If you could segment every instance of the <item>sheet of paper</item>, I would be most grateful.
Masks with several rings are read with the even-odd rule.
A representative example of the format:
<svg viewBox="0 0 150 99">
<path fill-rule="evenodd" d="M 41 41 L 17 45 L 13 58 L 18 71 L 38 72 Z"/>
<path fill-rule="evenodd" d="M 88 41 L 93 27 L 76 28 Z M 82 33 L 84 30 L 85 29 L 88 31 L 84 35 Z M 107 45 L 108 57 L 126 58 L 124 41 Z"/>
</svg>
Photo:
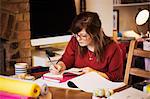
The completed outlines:
<svg viewBox="0 0 150 99">
<path fill-rule="evenodd" d="M 44 77 L 55 78 L 62 79 L 63 77 L 63 75 L 59 74 L 53 74 L 49 72 L 50 73 L 46 73 L 43 75 Z"/>
<path fill-rule="evenodd" d="M 104 88 L 109 89 L 115 89 L 121 87 L 125 85 L 125 83 L 121 82 L 113 82 L 106 79 L 101 76 L 95 72 L 89 72 L 91 73 L 84 74 L 75 78 L 71 79 L 70 81 L 74 83 L 78 88 L 86 92 L 92 92 L 96 89 L 100 89 Z"/>
<path fill-rule="evenodd" d="M 47 80 L 45 80 L 41 78 L 38 79 L 34 81 L 37 83 L 45 83 L 50 87 L 55 87 L 64 88 L 76 90 L 81 90 L 78 88 L 72 88 L 68 87 L 67 82 L 60 83 L 56 82 L 52 82 Z"/>
<path fill-rule="evenodd" d="M 150 99 L 150 94 L 147 94 L 141 91 L 131 87 L 129 88 L 128 88 L 124 90 L 117 93 L 116 93 L 108 98 L 109 99 Z"/>
<path fill-rule="evenodd" d="M 66 69 L 63 73 L 63 74 L 66 73 L 71 73 L 77 75 L 82 75 L 83 74 L 82 69 L 78 68 L 72 68 L 67 70 Z"/>
</svg>

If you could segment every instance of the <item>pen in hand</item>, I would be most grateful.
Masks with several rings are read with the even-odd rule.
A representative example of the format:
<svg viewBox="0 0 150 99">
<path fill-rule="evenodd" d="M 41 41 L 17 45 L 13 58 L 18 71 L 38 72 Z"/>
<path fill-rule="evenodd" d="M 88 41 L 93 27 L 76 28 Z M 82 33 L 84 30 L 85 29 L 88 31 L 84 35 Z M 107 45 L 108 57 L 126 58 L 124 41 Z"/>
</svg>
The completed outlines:
<svg viewBox="0 0 150 99">
<path fill-rule="evenodd" d="M 49 50 L 45 50 L 47 56 L 51 64 L 54 65 L 50 57 L 50 51 Z"/>
<path fill-rule="evenodd" d="M 60 69 L 61 70 L 60 66 L 56 67 L 54 66 L 57 65 L 53 63 L 50 57 L 50 52 L 47 50 L 45 50 L 47 56 L 49 60 L 52 65 L 50 66 L 50 70 L 54 72 L 56 74 L 60 73 Z"/>
<path fill-rule="evenodd" d="M 45 50 L 45 52 L 48 58 L 50 63 L 51 63 L 50 67 L 50 71 L 53 70 L 58 72 L 57 68 L 56 68 L 54 63 L 52 61 L 50 57 L 50 52 L 47 50 Z"/>
<path fill-rule="evenodd" d="M 53 65 L 51 68 L 50 72 L 54 74 L 61 74 L 62 73 L 61 68 L 60 66 L 56 64 L 57 65 Z"/>
</svg>

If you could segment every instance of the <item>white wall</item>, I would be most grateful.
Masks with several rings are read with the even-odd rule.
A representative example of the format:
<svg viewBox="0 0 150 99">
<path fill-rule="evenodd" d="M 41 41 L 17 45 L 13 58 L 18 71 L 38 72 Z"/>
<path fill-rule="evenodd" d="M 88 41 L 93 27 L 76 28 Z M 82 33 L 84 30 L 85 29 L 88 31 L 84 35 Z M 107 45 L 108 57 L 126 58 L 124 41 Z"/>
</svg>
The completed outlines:
<svg viewBox="0 0 150 99">
<path fill-rule="evenodd" d="M 97 12 L 98 13 L 100 18 L 102 22 L 102 28 L 103 28 L 106 35 L 108 36 L 112 36 L 113 26 L 113 0 L 86 0 L 86 10 L 89 11 Z M 76 3 L 77 13 L 79 13 L 79 9 L 80 9 L 79 5 L 79 3 L 80 5 L 79 0 L 75 0 Z"/>
<path fill-rule="evenodd" d="M 80 0 L 74 0 L 75 2 L 76 9 L 76 13 L 79 14 L 80 12 Z"/>
<path fill-rule="evenodd" d="M 98 13 L 100 18 L 102 22 L 102 28 L 103 28 L 106 35 L 111 36 L 112 36 L 113 26 L 113 0 L 86 0 L 87 7 L 87 11 L 93 11 Z"/>
</svg>

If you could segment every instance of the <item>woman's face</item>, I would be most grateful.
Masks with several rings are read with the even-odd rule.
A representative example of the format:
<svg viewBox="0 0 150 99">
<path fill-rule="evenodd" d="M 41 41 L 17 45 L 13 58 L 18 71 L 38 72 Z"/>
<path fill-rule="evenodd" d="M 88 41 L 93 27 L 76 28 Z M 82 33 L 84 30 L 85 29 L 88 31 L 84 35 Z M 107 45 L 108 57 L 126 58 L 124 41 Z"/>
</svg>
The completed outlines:
<svg viewBox="0 0 150 99">
<path fill-rule="evenodd" d="M 90 36 L 85 30 L 86 29 L 82 29 L 79 33 L 78 31 L 78 34 L 75 34 L 75 36 L 77 40 L 78 41 L 80 46 L 85 47 L 83 46 L 88 46 L 92 44 L 92 40 Z"/>
</svg>

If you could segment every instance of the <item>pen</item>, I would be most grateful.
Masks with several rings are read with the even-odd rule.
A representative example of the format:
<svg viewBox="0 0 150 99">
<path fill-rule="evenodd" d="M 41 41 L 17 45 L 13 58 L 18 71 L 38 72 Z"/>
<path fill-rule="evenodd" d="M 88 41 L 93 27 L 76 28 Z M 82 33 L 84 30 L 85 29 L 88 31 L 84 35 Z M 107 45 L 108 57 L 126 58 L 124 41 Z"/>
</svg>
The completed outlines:
<svg viewBox="0 0 150 99">
<path fill-rule="evenodd" d="M 50 51 L 49 50 L 45 50 L 47 56 L 51 64 L 54 65 L 54 64 L 51 59 L 50 56 Z"/>
<path fill-rule="evenodd" d="M 55 68 L 56 69 L 53 62 L 52 61 L 50 57 L 50 52 L 48 50 L 45 50 L 45 52 L 51 64 L 52 64 L 52 66 L 50 66 L 50 70 L 53 70 Z M 52 67 L 53 66 L 53 67 Z M 53 67 L 54 67 L 54 68 Z"/>
<path fill-rule="evenodd" d="M 48 58 L 51 64 L 54 66 L 54 64 L 49 56 L 47 55 Z"/>
<path fill-rule="evenodd" d="M 50 70 L 54 70 L 58 72 L 60 71 L 55 67 L 55 66 L 50 57 L 48 55 L 48 58 L 50 62 L 52 65 L 50 66 Z"/>
<path fill-rule="evenodd" d="M 50 62 L 53 65 L 53 67 L 51 66 L 50 69 L 55 69 L 56 71 L 60 72 L 59 70 L 60 70 L 60 68 L 56 68 L 55 65 L 52 61 L 50 57 L 50 52 L 48 50 L 45 50 L 47 56 Z M 54 67 L 54 68 L 53 68 Z"/>
</svg>

